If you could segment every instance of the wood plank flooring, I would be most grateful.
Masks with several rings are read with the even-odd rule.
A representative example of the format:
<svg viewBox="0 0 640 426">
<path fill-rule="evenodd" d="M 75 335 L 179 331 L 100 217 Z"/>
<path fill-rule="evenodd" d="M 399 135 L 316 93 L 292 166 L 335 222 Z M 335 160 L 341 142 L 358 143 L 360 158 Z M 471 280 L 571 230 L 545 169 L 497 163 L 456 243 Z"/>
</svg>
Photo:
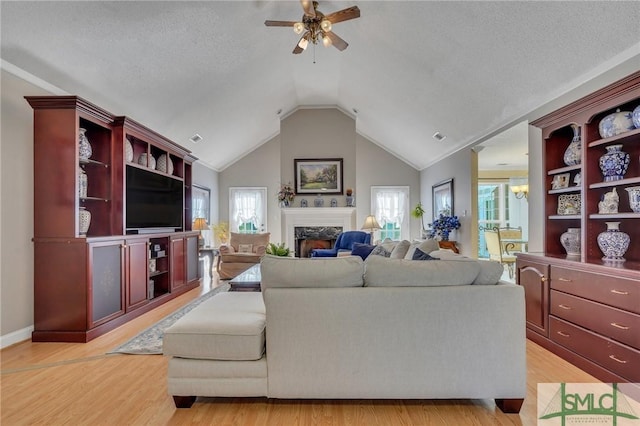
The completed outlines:
<svg viewBox="0 0 640 426">
<path fill-rule="evenodd" d="M 229 398 L 199 398 L 191 409 L 176 409 L 166 389 L 167 358 L 159 355 L 110 355 L 106 353 L 181 306 L 219 284 L 215 272 L 212 282 L 206 277 L 202 286 L 86 344 L 22 342 L 1 351 L 0 402 L 0 422 L 3 426 L 26 425 L 294 425 L 536 425 L 536 387 L 538 382 L 596 382 L 596 379 L 535 344 L 527 341 L 528 373 L 527 395 L 520 414 L 505 414 L 496 408 L 492 400 L 378 400 L 336 401 L 280 400 Z"/>
</svg>

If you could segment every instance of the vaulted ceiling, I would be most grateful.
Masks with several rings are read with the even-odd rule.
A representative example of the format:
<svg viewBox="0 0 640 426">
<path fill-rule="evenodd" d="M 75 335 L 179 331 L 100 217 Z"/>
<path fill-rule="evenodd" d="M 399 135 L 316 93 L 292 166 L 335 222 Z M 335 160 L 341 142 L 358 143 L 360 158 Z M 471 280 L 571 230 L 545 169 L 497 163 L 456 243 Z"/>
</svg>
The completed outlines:
<svg viewBox="0 0 640 426">
<path fill-rule="evenodd" d="M 1 55 L 4 68 L 28 73 L 56 87 L 56 93 L 76 94 L 118 115 L 127 115 L 192 150 L 196 156 L 215 170 L 221 170 L 279 133 L 281 117 L 301 107 L 335 106 L 355 118 L 357 131 L 419 170 L 512 124 L 536 108 L 578 86 L 582 82 L 624 62 L 636 61 L 640 70 L 640 2 L 441 1 L 320 1 L 319 9 L 326 14 L 357 4 L 361 11 L 361 18 L 336 24 L 332 30 L 350 44 L 346 51 L 310 45 L 300 56 L 291 53 L 299 38 L 290 28 L 265 28 L 264 20 L 299 20 L 303 13 L 298 1 L 181 1 L 1 2 Z M 196 132 L 204 139 L 196 145 L 188 140 Z M 441 142 L 431 137 L 436 131 L 447 137 Z"/>
</svg>

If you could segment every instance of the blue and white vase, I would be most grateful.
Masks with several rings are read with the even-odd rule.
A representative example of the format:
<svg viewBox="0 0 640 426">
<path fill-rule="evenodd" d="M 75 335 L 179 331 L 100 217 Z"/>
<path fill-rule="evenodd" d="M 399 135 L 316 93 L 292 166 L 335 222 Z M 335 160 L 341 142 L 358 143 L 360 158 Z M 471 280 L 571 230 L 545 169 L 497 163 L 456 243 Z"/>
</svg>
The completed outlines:
<svg viewBox="0 0 640 426">
<path fill-rule="evenodd" d="M 82 128 L 79 128 L 79 158 L 82 160 L 86 160 L 90 158 L 92 154 L 92 149 L 88 139 L 86 136 L 86 129 Z"/>
<path fill-rule="evenodd" d="M 632 112 L 628 111 L 621 111 L 618 109 L 615 113 L 609 114 L 602 119 L 599 124 L 599 132 L 602 138 L 609 138 L 634 129 L 635 127 L 632 118 Z"/>
<path fill-rule="evenodd" d="M 620 222 L 606 222 L 607 230 L 601 233 L 597 237 L 597 243 L 604 256 L 602 260 L 610 262 L 625 262 L 624 256 L 630 244 L 630 238 L 628 234 L 619 230 L 619 226 Z"/>
<path fill-rule="evenodd" d="M 632 121 L 635 127 L 639 129 L 640 129 L 640 105 L 639 105 L 633 110 L 632 115 Z"/>
<path fill-rule="evenodd" d="M 629 200 L 629 204 L 632 211 L 636 213 L 640 213 L 640 186 L 633 187 L 628 187 L 624 189 L 628 192 Z"/>
<path fill-rule="evenodd" d="M 621 180 L 626 172 L 630 162 L 629 154 L 621 150 L 623 144 L 618 144 L 614 145 L 606 146 L 607 151 L 599 160 L 599 165 L 603 174 L 605 182 Z"/>
<path fill-rule="evenodd" d="M 574 133 L 573 138 L 571 142 L 565 151 L 564 156 L 564 163 L 568 166 L 572 166 L 581 164 L 581 145 L 580 128 L 577 124 L 572 124 L 571 127 Z"/>
</svg>

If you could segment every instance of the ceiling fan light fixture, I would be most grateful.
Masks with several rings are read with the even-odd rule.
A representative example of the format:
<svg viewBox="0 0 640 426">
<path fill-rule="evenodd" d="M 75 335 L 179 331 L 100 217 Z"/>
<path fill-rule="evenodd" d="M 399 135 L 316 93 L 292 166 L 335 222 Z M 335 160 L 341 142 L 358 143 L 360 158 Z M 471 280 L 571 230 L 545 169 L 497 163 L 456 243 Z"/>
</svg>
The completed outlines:
<svg viewBox="0 0 640 426">
<path fill-rule="evenodd" d="M 302 38 L 299 42 L 298 45 L 301 49 L 305 50 L 307 47 L 309 42 L 308 41 L 306 38 Z"/>
<path fill-rule="evenodd" d="M 332 23 L 327 19 L 323 19 L 320 24 L 321 28 L 324 32 L 328 32 L 332 30 Z"/>
<path fill-rule="evenodd" d="M 332 45 L 332 41 L 330 37 L 329 36 L 325 34 L 322 38 L 323 45 L 326 47 L 328 47 Z"/>
<path fill-rule="evenodd" d="M 296 34 L 301 34 L 304 30 L 305 28 L 303 23 L 301 22 L 297 22 L 293 25 L 293 29 Z"/>
</svg>

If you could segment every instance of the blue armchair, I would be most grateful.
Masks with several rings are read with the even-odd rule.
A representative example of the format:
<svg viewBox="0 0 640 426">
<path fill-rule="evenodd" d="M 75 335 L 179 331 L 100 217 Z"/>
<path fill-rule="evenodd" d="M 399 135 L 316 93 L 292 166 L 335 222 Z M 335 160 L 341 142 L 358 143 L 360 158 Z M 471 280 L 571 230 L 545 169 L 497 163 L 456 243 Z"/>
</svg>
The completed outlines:
<svg viewBox="0 0 640 426">
<path fill-rule="evenodd" d="M 371 234 L 361 231 L 347 231 L 339 234 L 336 240 L 334 247 L 330 249 L 313 249 L 311 252 L 311 257 L 337 257 L 339 252 L 351 252 L 354 243 L 359 243 L 370 244 L 371 238 Z"/>
</svg>

